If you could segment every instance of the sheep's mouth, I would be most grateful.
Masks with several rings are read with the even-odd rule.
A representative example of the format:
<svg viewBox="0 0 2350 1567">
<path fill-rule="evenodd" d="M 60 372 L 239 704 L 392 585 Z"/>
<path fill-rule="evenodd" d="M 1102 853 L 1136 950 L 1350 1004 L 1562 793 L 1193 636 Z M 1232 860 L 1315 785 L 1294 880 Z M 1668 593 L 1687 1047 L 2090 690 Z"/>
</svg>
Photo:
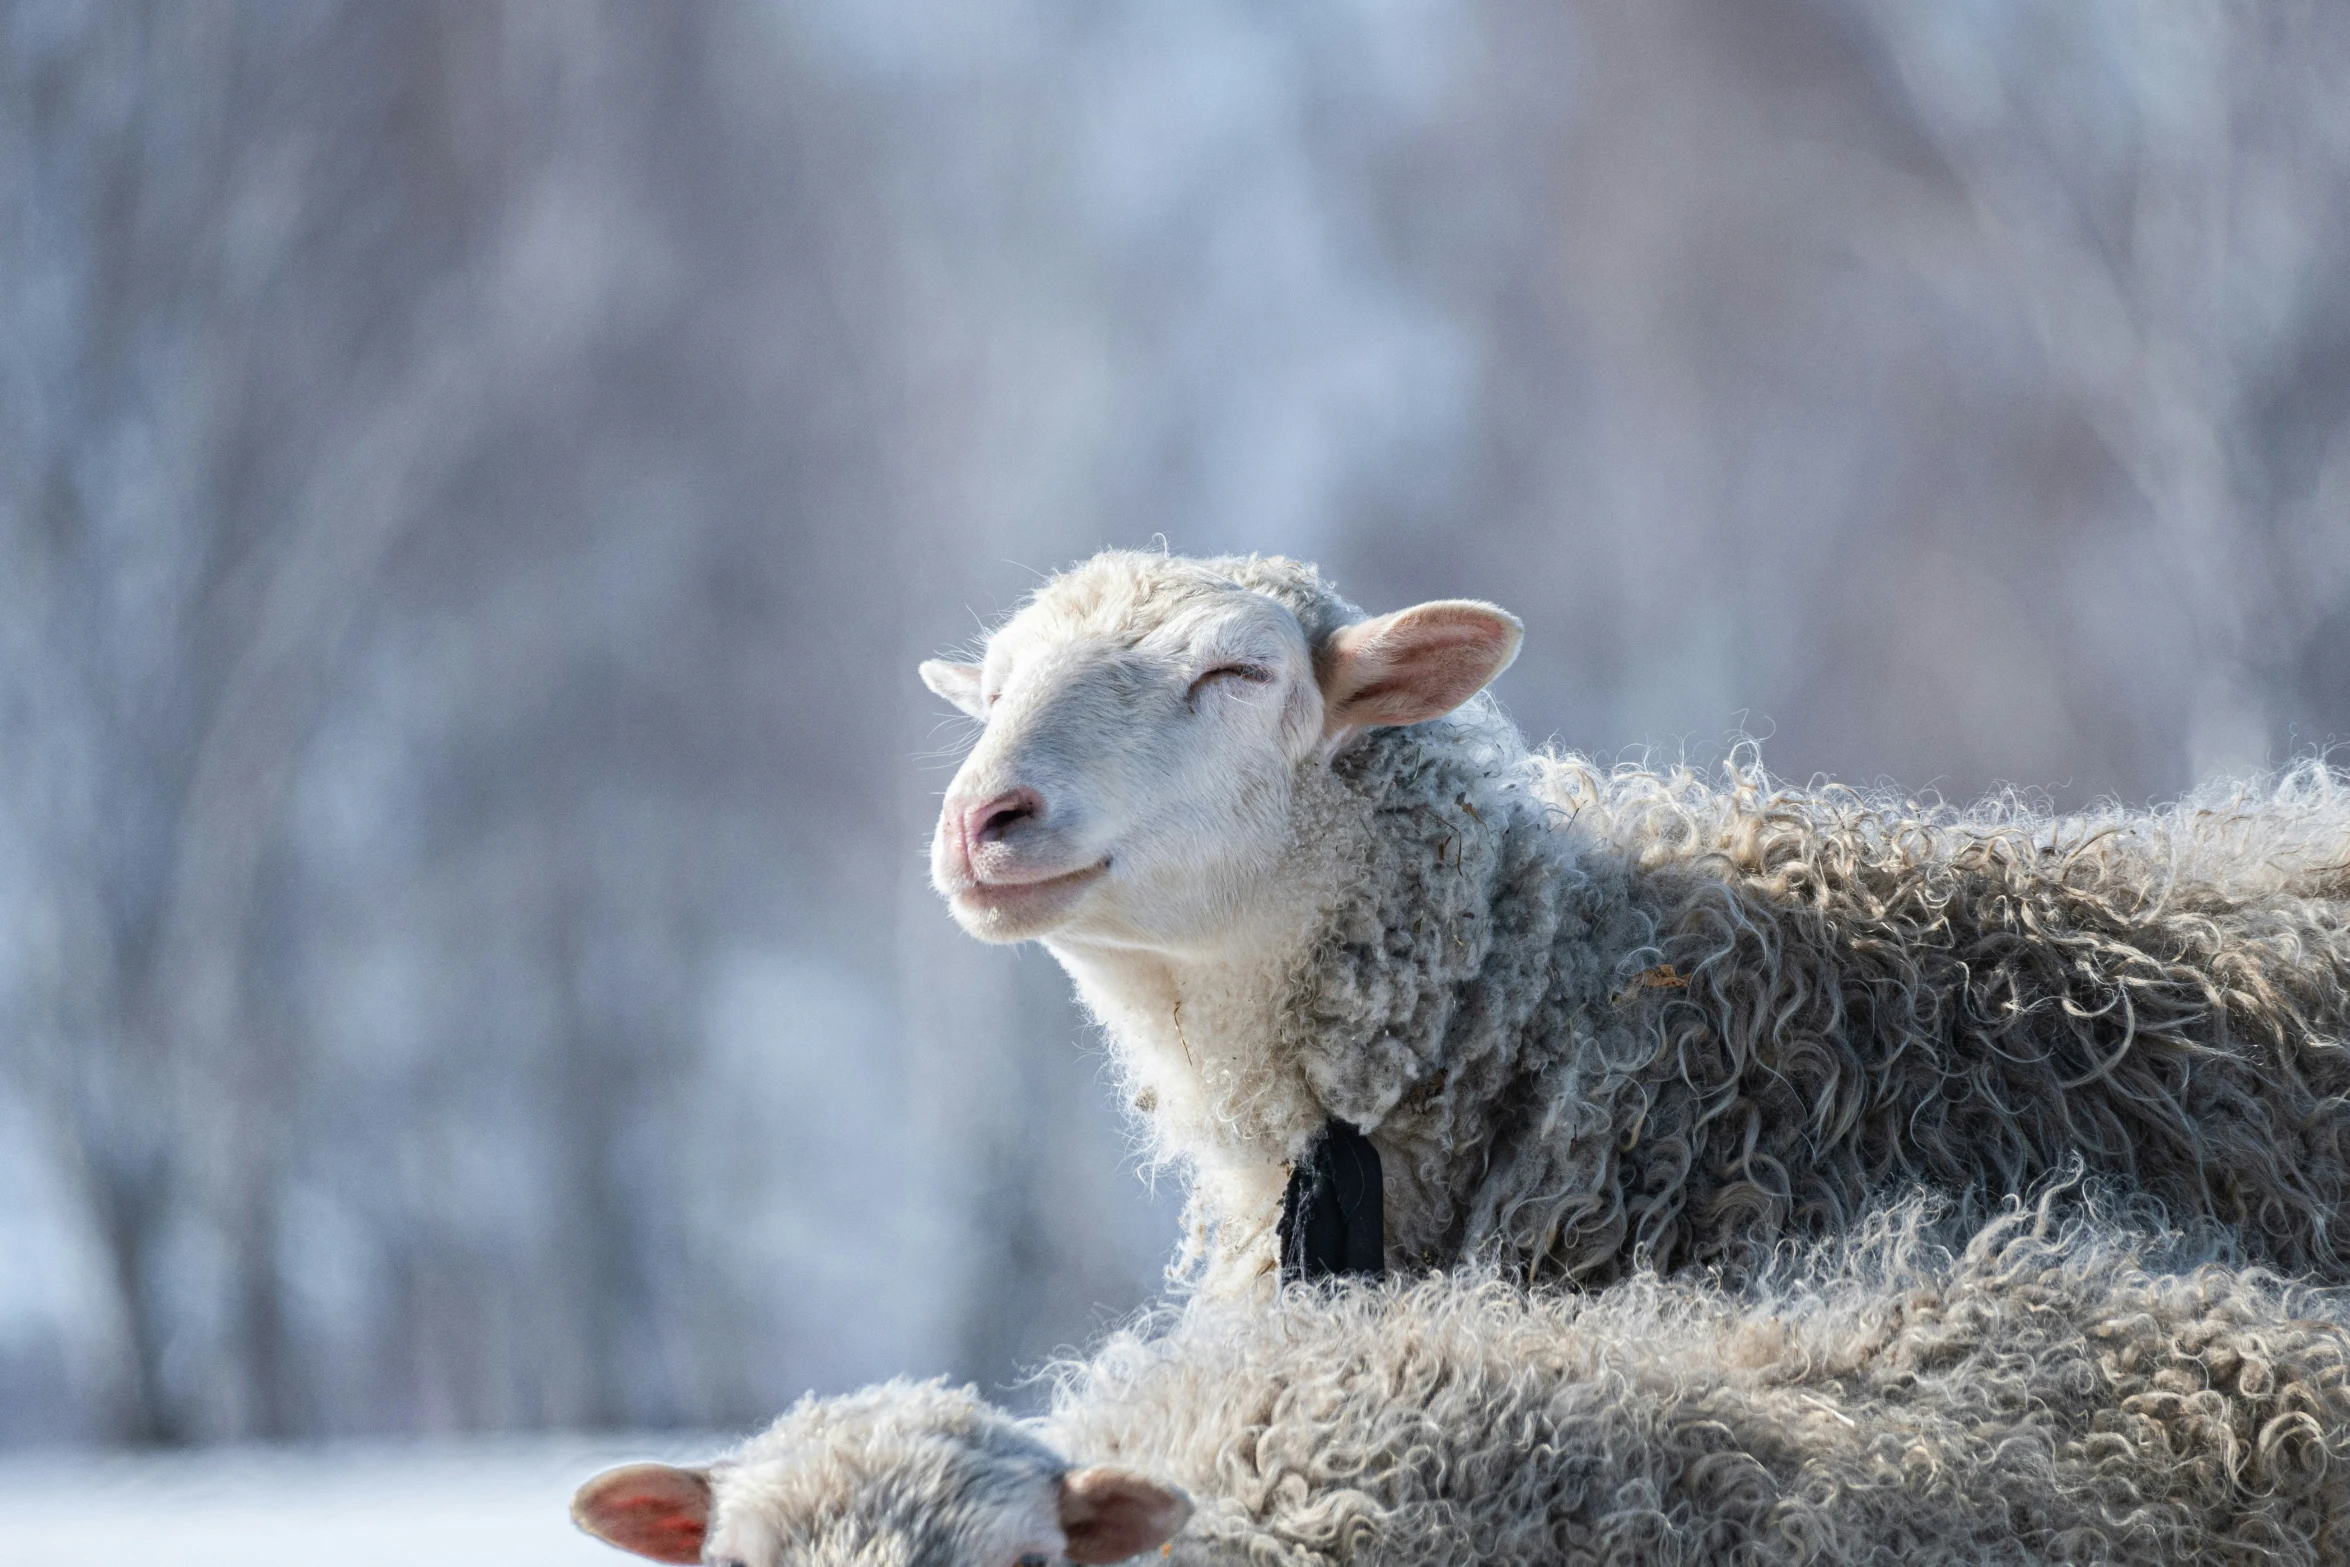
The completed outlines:
<svg viewBox="0 0 2350 1567">
<path fill-rule="evenodd" d="M 1071 871 L 1028 880 L 975 880 L 955 892 L 953 901 L 963 909 L 998 921 L 1031 924 L 1064 910 L 1082 891 L 1107 874 L 1111 863 L 1108 859 Z"/>
</svg>

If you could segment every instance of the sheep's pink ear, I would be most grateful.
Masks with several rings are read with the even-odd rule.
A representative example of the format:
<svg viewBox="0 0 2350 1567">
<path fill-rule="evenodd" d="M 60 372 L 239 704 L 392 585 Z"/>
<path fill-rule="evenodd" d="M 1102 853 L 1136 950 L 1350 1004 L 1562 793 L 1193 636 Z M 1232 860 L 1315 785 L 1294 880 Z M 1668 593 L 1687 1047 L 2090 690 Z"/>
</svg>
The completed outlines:
<svg viewBox="0 0 2350 1567">
<path fill-rule="evenodd" d="M 1332 636 L 1317 666 L 1324 700 L 1326 738 L 1359 728 L 1414 724 L 1449 713 L 1473 696 L 1512 663 L 1524 631 L 1518 619 L 1493 605 L 1477 601 L 1435 601 L 1344 627 Z"/>
<path fill-rule="evenodd" d="M 1104 1564 L 1122 1561 L 1170 1541 L 1189 1518 L 1193 1507 L 1184 1492 L 1158 1483 L 1135 1471 L 1109 1466 L 1096 1466 L 1072 1471 L 1060 1481 L 1058 1511 L 1070 1561 L 1079 1564 Z"/>
<path fill-rule="evenodd" d="M 654 1463 L 639 1463 L 607 1470 L 584 1483 L 575 1494 L 570 1512 L 577 1527 L 613 1545 L 661 1563 L 700 1563 L 711 1510 L 711 1490 L 707 1472 Z"/>
<path fill-rule="evenodd" d="M 977 664 L 955 663 L 942 660 L 928 660 L 919 665 L 921 677 L 930 690 L 974 718 L 985 719 L 986 709 L 982 694 L 982 666 Z"/>
</svg>

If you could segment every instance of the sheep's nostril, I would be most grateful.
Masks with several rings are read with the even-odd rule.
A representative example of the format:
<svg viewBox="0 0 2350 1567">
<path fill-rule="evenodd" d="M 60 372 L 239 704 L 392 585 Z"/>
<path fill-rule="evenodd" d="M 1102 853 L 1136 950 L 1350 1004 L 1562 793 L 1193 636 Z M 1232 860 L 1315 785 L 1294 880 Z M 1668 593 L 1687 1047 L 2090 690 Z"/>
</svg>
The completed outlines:
<svg viewBox="0 0 2350 1567">
<path fill-rule="evenodd" d="M 977 835 L 980 842 L 999 841 L 1019 822 L 1035 815 L 1033 808 L 1022 805 L 999 809 L 983 821 Z"/>
<path fill-rule="evenodd" d="M 1021 789 L 1002 795 L 971 810 L 965 817 L 966 841 L 971 848 L 1004 840 L 1023 823 L 1037 818 L 1041 813 L 1041 802 L 1031 790 Z"/>
</svg>

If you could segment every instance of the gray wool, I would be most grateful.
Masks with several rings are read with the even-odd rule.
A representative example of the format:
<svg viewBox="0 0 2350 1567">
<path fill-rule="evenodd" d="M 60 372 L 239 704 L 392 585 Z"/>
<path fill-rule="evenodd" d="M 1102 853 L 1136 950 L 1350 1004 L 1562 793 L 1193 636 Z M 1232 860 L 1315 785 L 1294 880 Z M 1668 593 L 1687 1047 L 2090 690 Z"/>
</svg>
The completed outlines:
<svg viewBox="0 0 2350 1567">
<path fill-rule="evenodd" d="M 1776 1259 L 1737 1293 L 1682 1275 L 1636 1274 L 1601 1292 L 1535 1290 L 1472 1275 L 1282 1291 L 1269 1307 L 1210 1302 L 1158 1316 L 1061 1371 L 1049 1414 L 1021 1424 L 965 1391 L 901 1383 L 856 1397 L 866 1418 L 852 1428 L 805 1404 L 760 1443 L 759 1485 L 719 1486 L 721 1508 L 762 1508 L 766 1534 L 839 1547 L 780 1559 L 990 1567 L 954 1542 L 994 1537 L 981 1516 L 1037 1490 L 1040 1446 L 1068 1464 L 1134 1468 L 1188 1490 L 1196 1509 L 1169 1553 L 1178 1567 L 1399 1567 L 1433 1562 L 1820 1565 L 2252 1562 L 2294 1567 L 2350 1559 L 2350 1296 L 2203 1262 L 2178 1238 L 2114 1223 L 2110 1206 L 2086 1221 L 2015 1207 L 1954 1251 L 1915 1200 L 1868 1216 L 1834 1246 Z M 963 1520 L 955 1530 L 924 1530 L 928 1513 Z"/>
<path fill-rule="evenodd" d="M 1523 753 L 1489 708 L 1459 721 L 1376 735 L 1334 769 L 1375 821 L 1371 862 L 1330 911 L 1287 997 L 1277 1049 L 1294 1052 L 1323 1107 L 1370 1130 L 1389 1164 L 1396 1260 L 1437 1264 L 1478 1256 L 1546 1275 L 1602 1280 L 1645 1253 L 1662 1266 L 1733 1261 L 1784 1235 L 1839 1228 L 1877 1191 L 1921 1181 L 1981 1210 L 2074 1159 L 2158 1197 L 2181 1219 L 2219 1218 L 2241 1232 L 2249 1255 L 2291 1271 L 2349 1278 L 2350 1124 L 2350 791 L 2320 766 L 2166 808 L 2053 817 L 2005 800 L 1960 810 L 1774 783 L 1749 764 L 1714 777 Z"/>
<path fill-rule="evenodd" d="M 1961 808 L 1770 779 L 1747 751 L 1717 771 L 1605 765 L 1527 746 L 1487 696 L 1446 719 L 1368 733 L 1298 780 L 1300 854 L 1344 865 L 1270 1017 L 1213 1089 L 1213 1119 L 1151 1126 L 1160 1154 L 1200 1163 L 1206 1140 L 1276 1165 L 1293 1160 L 1329 1114 L 1368 1130 L 1385 1163 L 1390 1265 L 1421 1268 L 1477 1261 L 1530 1277 L 1606 1281 L 1635 1263 L 1740 1265 L 1784 1237 L 1834 1232 L 1881 1193 L 1922 1183 L 1978 1215 L 2073 1160 L 2161 1199 L 2182 1222 L 2215 1217 L 2239 1231 L 2248 1256 L 2289 1271 L 2350 1280 L 2350 1004 L 2350 784 L 2317 761 L 2160 807 L 2054 815 L 2011 796 Z M 1314 649 L 1360 614 L 1297 562 L 1253 558 L 1167 564 L 1275 597 L 1297 614 Z M 1225 1213 L 1195 1195 L 1196 1248 L 1262 1247 L 1262 1215 Z"/>
</svg>

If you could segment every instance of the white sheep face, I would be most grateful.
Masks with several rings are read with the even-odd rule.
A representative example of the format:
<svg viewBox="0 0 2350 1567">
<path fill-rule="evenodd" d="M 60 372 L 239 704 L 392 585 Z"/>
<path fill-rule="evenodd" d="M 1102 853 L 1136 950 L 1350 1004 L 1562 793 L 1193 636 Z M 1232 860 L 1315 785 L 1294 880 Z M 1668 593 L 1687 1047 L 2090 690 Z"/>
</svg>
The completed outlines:
<svg viewBox="0 0 2350 1567">
<path fill-rule="evenodd" d="M 1350 736 L 1377 725 L 1419 722 L 1452 710 L 1505 668 L 1519 644 L 1519 622 L 1491 605 L 1448 600 L 1343 627 L 1314 649 L 1296 615 L 1277 599 L 1234 582 L 1205 562 L 1114 552 L 1057 577 L 991 638 L 980 663 L 925 663 L 925 682 L 986 726 L 948 791 L 933 840 L 933 880 L 969 933 L 999 943 L 1048 936 L 1099 946 L 1206 952 L 1248 930 L 1297 831 L 1292 816 L 1302 769 L 1322 767 Z"/>
</svg>

